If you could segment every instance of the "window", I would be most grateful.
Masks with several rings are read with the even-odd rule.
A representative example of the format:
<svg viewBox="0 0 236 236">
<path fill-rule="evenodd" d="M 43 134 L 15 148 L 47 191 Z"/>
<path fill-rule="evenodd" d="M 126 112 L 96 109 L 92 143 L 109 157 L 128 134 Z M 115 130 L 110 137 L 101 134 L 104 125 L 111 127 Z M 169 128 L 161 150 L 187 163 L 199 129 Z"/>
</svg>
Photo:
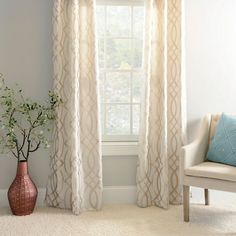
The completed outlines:
<svg viewBox="0 0 236 236">
<path fill-rule="evenodd" d="M 143 47 L 143 37 L 144 11 L 143 2 L 139 0 L 97 0 L 97 24 L 98 36 L 99 64 L 100 78 L 101 110 L 101 118 L 103 141 L 130 141 L 137 140 L 137 136 L 139 132 L 140 102 L 141 90 L 141 83 L 143 79 L 142 57 Z"/>
</svg>

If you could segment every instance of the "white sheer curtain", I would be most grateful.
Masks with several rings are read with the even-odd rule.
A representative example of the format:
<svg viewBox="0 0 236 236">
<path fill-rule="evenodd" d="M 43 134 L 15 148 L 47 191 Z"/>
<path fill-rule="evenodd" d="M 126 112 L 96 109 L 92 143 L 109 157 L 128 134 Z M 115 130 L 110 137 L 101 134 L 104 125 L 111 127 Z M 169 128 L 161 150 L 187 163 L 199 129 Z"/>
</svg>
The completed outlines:
<svg viewBox="0 0 236 236">
<path fill-rule="evenodd" d="M 55 90 L 59 95 L 63 102 L 57 112 L 58 116 L 54 139 L 53 151 L 51 159 L 51 171 L 47 186 L 46 201 L 49 206 L 72 209 L 75 214 L 79 214 L 82 211 L 101 208 L 102 192 L 102 179 L 101 162 L 100 137 L 98 117 L 97 73 L 96 41 L 95 32 L 95 7 L 94 0 L 54 0 L 54 6 L 53 23 L 54 29 L 53 33 L 54 71 L 54 80 Z"/>
<path fill-rule="evenodd" d="M 184 127 L 183 85 L 183 80 L 181 74 L 181 0 L 145 0 L 145 8 L 146 10 L 144 64 L 145 70 L 145 90 L 144 103 L 141 121 L 139 162 L 137 172 L 137 179 L 138 197 L 137 204 L 142 207 L 154 205 L 167 208 L 170 203 L 176 204 L 181 203 L 181 192 L 179 180 L 179 166 L 180 148 L 182 144 L 182 140 Z"/>
</svg>

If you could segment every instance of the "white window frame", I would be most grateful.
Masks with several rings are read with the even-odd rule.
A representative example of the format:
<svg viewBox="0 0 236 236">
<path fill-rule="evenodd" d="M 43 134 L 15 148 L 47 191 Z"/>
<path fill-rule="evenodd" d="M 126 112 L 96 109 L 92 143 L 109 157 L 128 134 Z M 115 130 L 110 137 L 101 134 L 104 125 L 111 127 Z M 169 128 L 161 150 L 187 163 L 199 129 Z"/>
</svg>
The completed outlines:
<svg viewBox="0 0 236 236">
<path fill-rule="evenodd" d="M 96 4 L 99 5 L 111 5 L 116 6 L 114 5 L 121 6 L 143 6 L 144 4 L 144 0 L 96 0 Z"/>
<path fill-rule="evenodd" d="M 109 135 L 103 134 L 102 139 L 103 143 L 107 145 L 107 148 L 104 149 L 104 151 L 110 149 L 110 146 L 115 143 L 116 143 L 120 144 L 115 146 L 117 147 L 122 144 L 128 143 L 131 143 L 132 146 L 136 146 L 138 139 L 138 135 Z M 130 7 L 137 6 L 143 6 L 144 4 L 144 0 L 97 0 L 96 2 L 98 6 L 104 6 L 108 5 L 109 6 L 132 6 Z M 124 104 L 128 105 L 130 104 L 131 111 L 130 124 L 131 131 L 132 133 L 133 121 L 133 111 L 132 109 L 134 104 L 140 105 L 140 103 L 134 103 L 133 100 L 133 95 L 131 90 L 130 102 L 124 103 Z M 131 73 L 131 89 L 132 87 L 132 77 L 133 79 L 132 73 L 135 72 L 142 72 L 143 70 L 144 69 L 140 69 L 136 68 L 138 69 L 126 70 L 119 70 L 111 69 L 110 71 L 113 72 L 127 72 Z M 104 44 L 105 44 L 107 38 L 124 39 L 140 39 L 138 38 L 133 37 L 133 32 L 132 35 L 128 37 L 110 37 L 104 36 Z M 103 125 L 105 125 L 106 119 L 106 113 L 105 111 L 104 116 L 105 121 Z M 131 22 L 133 23 L 133 13 L 131 16 Z M 109 72 L 109 70 L 110 69 L 105 69 L 104 72 Z M 133 30 L 133 24 L 131 26 L 131 33 Z M 104 50 L 106 50 L 106 46 L 104 45 Z M 118 105 L 123 103 L 114 103 Z M 103 126 L 102 129 L 106 129 Z M 106 20 L 106 15 L 105 17 L 105 22 Z M 106 105 L 106 103 L 104 103 L 102 104 Z M 126 149 L 126 144 L 124 149 Z M 111 103 L 107 103 L 108 104 L 113 104 Z M 106 27 L 106 22 L 105 25 Z"/>
<path fill-rule="evenodd" d="M 115 157 L 113 156 L 121 157 L 125 156 L 123 157 L 137 156 L 138 154 L 138 142 L 102 142 L 102 156 L 105 157 Z"/>
</svg>

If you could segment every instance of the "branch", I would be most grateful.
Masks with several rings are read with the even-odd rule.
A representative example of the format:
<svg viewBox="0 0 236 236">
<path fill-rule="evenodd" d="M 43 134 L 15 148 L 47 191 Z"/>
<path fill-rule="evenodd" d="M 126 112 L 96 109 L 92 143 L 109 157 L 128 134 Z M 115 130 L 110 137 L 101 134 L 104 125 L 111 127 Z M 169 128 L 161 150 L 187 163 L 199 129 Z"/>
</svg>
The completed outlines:
<svg viewBox="0 0 236 236">
<path fill-rule="evenodd" d="M 17 158 L 18 160 L 18 156 L 17 155 L 12 149 L 8 147 L 7 143 L 3 136 L 1 136 L 1 141 L 2 141 L 6 144 L 4 145 L 13 155 L 13 156 Z"/>
<path fill-rule="evenodd" d="M 40 147 L 41 141 L 39 141 L 34 149 L 30 150 L 31 141 L 30 138 L 32 130 L 37 127 L 41 125 L 35 125 L 42 114 L 42 111 L 40 111 L 37 116 L 36 120 L 32 123 L 32 126 L 29 131 L 27 136 L 27 140 L 28 144 L 27 151 L 26 159 L 28 159 L 30 153 L 33 152 L 34 152 Z"/>
<path fill-rule="evenodd" d="M 39 147 L 41 143 L 41 141 L 39 141 L 34 149 L 28 151 L 31 152 L 35 152 Z"/>
<path fill-rule="evenodd" d="M 16 160 L 19 160 L 18 156 L 14 153 L 14 151 L 9 148 L 8 148 L 13 155 L 18 159 Z"/>
<path fill-rule="evenodd" d="M 28 144 L 26 158 L 28 159 L 29 156 L 30 144 L 31 143 L 30 136 L 33 128 L 31 127 L 29 130 L 29 131 L 27 135 L 27 140 Z"/>
<path fill-rule="evenodd" d="M 26 110 L 28 115 L 30 119 L 27 121 L 29 122 L 31 126 L 33 125 L 31 121 L 31 116 L 29 111 L 27 110 Z M 23 103 L 27 103 L 26 102 L 22 94 L 20 94 L 21 100 L 22 98 Z"/>
<path fill-rule="evenodd" d="M 34 125 L 32 129 L 34 129 L 43 125 L 39 124 L 35 126 Z"/>
<path fill-rule="evenodd" d="M 14 107 L 9 118 L 9 123 L 10 125 L 10 121 L 16 109 Z"/>
<path fill-rule="evenodd" d="M 27 151 L 26 159 L 27 161 L 29 156 L 30 150 L 30 148 L 31 140 L 27 139 L 28 144 Z"/>
<path fill-rule="evenodd" d="M 19 153 L 18 149 L 19 151 L 18 147 L 18 143 L 16 139 L 15 144 L 16 142 L 17 155 L 12 149 L 8 148 L 11 152 L 17 159 L 19 162 Z M 12 110 L 9 118 L 9 122 L 8 122 L 10 126 L 10 122 L 16 110 L 14 107 L 13 110 Z"/>
<path fill-rule="evenodd" d="M 42 114 L 42 112 L 41 110 L 38 114 L 38 115 L 36 119 L 33 123 L 32 127 L 34 128 L 38 126 L 34 126 Z"/>
<path fill-rule="evenodd" d="M 17 123 L 16 124 L 17 129 L 18 128 L 22 135 L 24 135 L 25 130 Z"/>
<path fill-rule="evenodd" d="M 24 153 L 22 149 L 20 152 L 21 152 L 25 160 L 27 160 L 27 158 Z"/>
<path fill-rule="evenodd" d="M 23 141 L 21 147 L 19 148 L 19 152 L 23 149 L 26 139 L 26 137 L 25 128 L 23 131 Z"/>
<path fill-rule="evenodd" d="M 17 158 L 19 161 L 20 157 L 20 153 L 17 139 L 16 138 L 15 145 L 16 143 L 17 154 Z"/>
</svg>

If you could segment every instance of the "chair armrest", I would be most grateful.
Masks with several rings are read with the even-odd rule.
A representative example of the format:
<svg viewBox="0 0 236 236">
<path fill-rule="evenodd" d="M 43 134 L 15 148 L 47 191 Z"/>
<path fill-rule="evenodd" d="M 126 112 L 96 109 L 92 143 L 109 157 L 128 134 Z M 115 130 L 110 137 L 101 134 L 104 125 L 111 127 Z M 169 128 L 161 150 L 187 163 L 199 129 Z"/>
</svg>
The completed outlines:
<svg viewBox="0 0 236 236">
<path fill-rule="evenodd" d="M 189 167 L 196 165 L 204 161 L 207 152 L 209 140 L 209 132 L 211 119 L 211 115 L 209 114 L 202 119 L 200 127 L 199 132 L 196 139 L 191 143 L 181 148 L 180 167 L 181 175 L 184 176 L 184 170 Z"/>
</svg>

